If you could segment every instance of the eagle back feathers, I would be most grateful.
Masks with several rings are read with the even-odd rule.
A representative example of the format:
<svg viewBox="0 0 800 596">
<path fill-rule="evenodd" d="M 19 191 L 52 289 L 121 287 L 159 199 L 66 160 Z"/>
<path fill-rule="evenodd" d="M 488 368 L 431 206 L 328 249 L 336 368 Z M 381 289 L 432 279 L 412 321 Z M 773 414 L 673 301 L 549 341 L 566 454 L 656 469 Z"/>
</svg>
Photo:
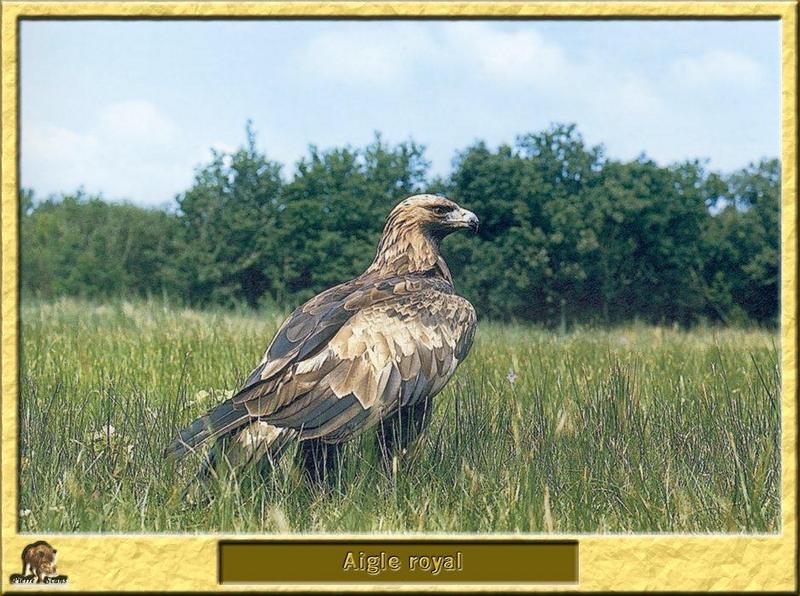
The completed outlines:
<svg viewBox="0 0 800 596">
<path fill-rule="evenodd" d="M 431 397 L 443 387 L 465 355 L 471 342 L 475 318 L 474 311 L 467 301 L 455 295 L 450 284 L 439 277 L 396 276 L 388 279 L 366 284 L 347 298 L 332 299 L 326 311 L 316 305 L 316 316 L 306 307 L 299 308 L 284 325 L 270 349 L 282 363 L 279 368 L 269 358 L 252 373 L 248 383 L 232 400 L 246 409 L 249 416 L 300 431 L 300 438 L 323 438 L 334 441 L 350 438 L 354 427 L 364 427 L 402 406 L 411 405 L 422 397 Z M 287 342 L 280 338 L 287 329 L 305 329 L 305 336 L 287 333 Z M 279 352 L 272 351 L 276 345 L 290 347 Z"/>
</svg>

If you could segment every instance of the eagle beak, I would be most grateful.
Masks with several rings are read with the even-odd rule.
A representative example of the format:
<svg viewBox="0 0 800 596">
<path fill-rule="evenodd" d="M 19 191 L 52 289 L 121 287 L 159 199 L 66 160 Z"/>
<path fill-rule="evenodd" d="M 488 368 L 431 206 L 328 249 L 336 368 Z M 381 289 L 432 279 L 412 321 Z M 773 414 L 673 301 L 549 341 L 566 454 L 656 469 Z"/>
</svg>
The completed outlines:
<svg viewBox="0 0 800 596">
<path fill-rule="evenodd" d="M 477 216 L 472 212 L 464 209 L 461 210 L 462 220 L 464 224 L 472 231 L 476 233 L 479 227 L 479 220 Z"/>
</svg>

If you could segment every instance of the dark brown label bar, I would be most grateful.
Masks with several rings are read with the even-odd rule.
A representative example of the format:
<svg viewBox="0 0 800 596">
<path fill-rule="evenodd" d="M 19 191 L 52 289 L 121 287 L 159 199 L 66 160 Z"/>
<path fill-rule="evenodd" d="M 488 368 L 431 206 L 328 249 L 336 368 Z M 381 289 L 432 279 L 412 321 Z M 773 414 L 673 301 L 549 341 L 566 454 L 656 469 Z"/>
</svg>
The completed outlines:
<svg viewBox="0 0 800 596">
<path fill-rule="evenodd" d="M 383 583 L 412 582 L 419 583 L 578 583 L 578 543 L 574 541 L 546 541 L 532 542 L 471 540 L 467 541 L 352 541 L 226 541 L 219 544 L 219 583 Z"/>
</svg>

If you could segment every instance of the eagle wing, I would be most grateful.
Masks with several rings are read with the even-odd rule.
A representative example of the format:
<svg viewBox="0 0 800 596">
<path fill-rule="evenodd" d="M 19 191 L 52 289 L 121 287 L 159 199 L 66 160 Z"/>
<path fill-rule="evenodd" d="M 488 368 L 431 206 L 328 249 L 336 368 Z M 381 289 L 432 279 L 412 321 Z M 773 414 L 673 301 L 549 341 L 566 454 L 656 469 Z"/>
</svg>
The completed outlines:
<svg viewBox="0 0 800 596">
<path fill-rule="evenodd" d="M 376 281 L 357 279 L 324 292 L 293 312 L 277 333 L 260 364 L 254 369 L 238 393 L 213 409 L 182 432 L 167 450 L 179 457 L 207 440 L 229 433 L 257 418 L 279 426 L 298 430 L 301 438 L 322 438 L 330 442 L 338 442 L 351 437 L 399 407 L 433 395 L 441 390 L 469 349 L 474 334 L 475 312 L 467 301 L 452 293 L 452 286 L 443 281 L 417 277 L 395 277 Z"/>
<path fill-rule="evenodd" d="M 475 317 L 473 308 L 463 298 L 431 288 L 408 292 L 399 289 L 395 297 L 362 309 L 346 323 L 318 355 L 296 364 L 265 404 L 253 399 L 246 402 L 251 416 L 262 417 L 271 423 L 299 431 L 300 438 L 321 438 L 328 442 L 339 442 L 349 439 L 400 408 L 431 397 L 443 388 L 467 353 L 474 335 Z"/>
</svg>

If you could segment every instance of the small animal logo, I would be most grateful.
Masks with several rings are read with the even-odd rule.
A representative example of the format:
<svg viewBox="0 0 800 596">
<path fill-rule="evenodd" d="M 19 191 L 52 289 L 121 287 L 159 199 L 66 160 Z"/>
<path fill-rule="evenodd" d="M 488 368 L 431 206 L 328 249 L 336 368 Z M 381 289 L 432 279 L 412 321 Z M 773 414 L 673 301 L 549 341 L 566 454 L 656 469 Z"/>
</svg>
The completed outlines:
<svg viewBox="0 0 800 596">
<path fill-rule="evenodd" d="M 22 552 L 22 574 L 13 574 L 10 579 L 13 584 L 26 583 L 66 583 L 67 577 L 58 575 L 56 567 L 57 550 L 45 541 L 38 541 L 26 546 Z"/>
</svg>

